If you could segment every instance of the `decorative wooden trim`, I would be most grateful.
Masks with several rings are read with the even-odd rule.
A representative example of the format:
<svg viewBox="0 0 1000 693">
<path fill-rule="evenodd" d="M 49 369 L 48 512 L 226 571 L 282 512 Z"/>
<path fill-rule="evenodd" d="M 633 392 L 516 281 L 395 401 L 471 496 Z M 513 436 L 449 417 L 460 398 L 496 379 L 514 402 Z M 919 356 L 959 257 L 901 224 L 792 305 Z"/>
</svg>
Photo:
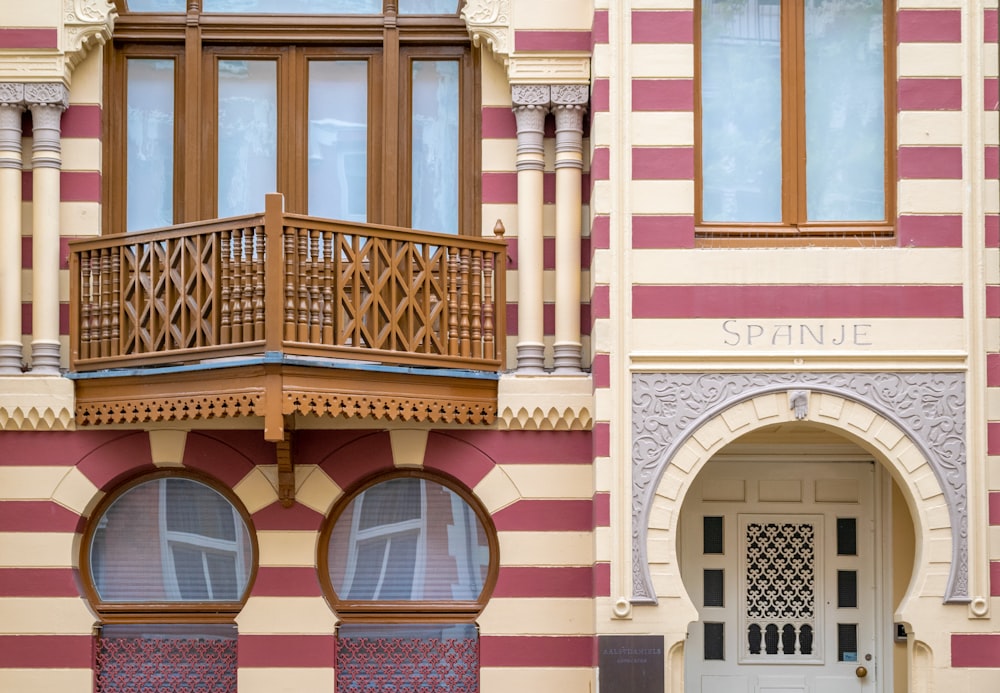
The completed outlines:
<svg viewBox="0 0 1000 693">
<path fill-rule="evenodd" d="M 284 435 L 282 440 L 276 442 L 276 458 L 278 474 L 278 495 L 281 505 L 286 508 L 292 507 L 295 500 L 295 484 L 294 457 L 292 453 L 292 421 L 286 421 L 284 428 Z"/>
<path fill-rule="evenodd" d="M 154 397 L 108 401 L 89 401 L 78 397 L 76 413 L 77 425 L 131 424 L 260 415 L 264 399 L 261 393 L 227 393 L 217 394 L 192 395 L 181 397 Z M 136 382 L 136 391 L 143 389 L 141 384 Z"/>
<path fill-rule="evenodd" d="M 416 422 L 473 424 L 493 424 L 498 411 L 495 402 L 474 399 L 459 401 L 447 398 L 423 398 L 387 395 L 338 393 L 291 392 L 285 391 L 286 413 L 354 418 L 360 417 L 378 420 Z"/>
</svg>

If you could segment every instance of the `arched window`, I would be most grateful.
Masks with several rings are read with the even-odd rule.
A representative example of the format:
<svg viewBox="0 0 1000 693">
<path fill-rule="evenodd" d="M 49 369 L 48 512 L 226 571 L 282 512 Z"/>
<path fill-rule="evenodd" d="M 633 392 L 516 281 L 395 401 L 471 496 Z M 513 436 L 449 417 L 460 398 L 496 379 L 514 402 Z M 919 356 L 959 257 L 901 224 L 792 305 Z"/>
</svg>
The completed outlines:
<svg viewBox="0 0 1000 693">
<path fill-rule="evenodd" d="M 97 646 L 97 692 L 147 689 L 151 691 L 193 690 L 219 692 L 236 690 L 236 629 L 233 620 L 245 600 L 254 575 L 256 550 L 247 514 L 229 491 L 200 476 L 160 472 L 133 480 L 112 492 L 95 510 L 84 536 L 80 566 L 85 590 L 102 620 Z"/>
<path fill-rule="evenodd" d="M 337 691 L 377 690 L 422 691 L 471 693 L 478 690 L 479 648 L 476 620 L 495 584 L 498 562 L 498 545 L 492 520 L 471 494 L 453 480 L 410 470 L 368 480 L 347 496 L 335 509 L 320 541 L 320 578 L 328 598 L 339 617 L 336 652 Z"/>
</svg>

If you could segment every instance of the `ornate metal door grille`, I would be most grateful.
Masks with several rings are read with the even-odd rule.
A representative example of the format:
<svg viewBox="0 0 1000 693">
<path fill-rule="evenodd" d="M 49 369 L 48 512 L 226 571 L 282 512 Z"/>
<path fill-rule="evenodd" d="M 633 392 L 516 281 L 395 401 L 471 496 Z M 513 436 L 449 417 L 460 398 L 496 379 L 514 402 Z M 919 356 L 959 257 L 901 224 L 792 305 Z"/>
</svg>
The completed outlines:
<svg viewBox="0 0 1000 693">
<path fill-rule="evenodd" d="M 747 522 L 745 527 L 744 642 L 742 655 L 746 660 L 775 659 L 797 660 L 816 658 L 818 651 L 815 641 L 818 630 L 816 604 L 817 555 L 816 551 L 817 525 L 811 522 Z"/>
<path fill-rule="evenodd" d="M 237 693 L 237 641 L 234 626 L 193 626 L 177 625 L 155 626 L 104 626 L 97 640 L 96 669 L 96 693 Z"/>
<path fill-rule="evenodd" d="M 473 624 L 447 625 L 387 625 L 341 626 L 338 632 L 336 650 L 336 692 L 343 693 L 392 691 L 398 693 L 479 693 L 479 645 L 477 629 Z"/>
</svg>

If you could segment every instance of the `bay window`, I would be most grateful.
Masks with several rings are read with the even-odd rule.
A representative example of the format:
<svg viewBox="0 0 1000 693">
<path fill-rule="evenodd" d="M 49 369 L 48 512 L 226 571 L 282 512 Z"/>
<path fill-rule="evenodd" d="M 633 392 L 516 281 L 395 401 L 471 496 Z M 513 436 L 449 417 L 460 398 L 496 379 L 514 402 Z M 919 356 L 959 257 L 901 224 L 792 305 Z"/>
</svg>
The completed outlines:
<svg viewBox="0 0 1000 693">
<path fill-rule="evenodd" d="M 108 110 L 106 138 L 106 233 L 117 233 L 261 211 L 266 192 L 283 192 L 287 211 L 356 222 L 377 223 L 450 233 L 471 233 L 475 225 L 478 157 L 475 142 L 477 103 L 474 58 L 456 0 L 311 0 L 203 0 L 197 3 L 168 0 L 119 0 L 120 17 L 107 68 Z"/>
</svg>

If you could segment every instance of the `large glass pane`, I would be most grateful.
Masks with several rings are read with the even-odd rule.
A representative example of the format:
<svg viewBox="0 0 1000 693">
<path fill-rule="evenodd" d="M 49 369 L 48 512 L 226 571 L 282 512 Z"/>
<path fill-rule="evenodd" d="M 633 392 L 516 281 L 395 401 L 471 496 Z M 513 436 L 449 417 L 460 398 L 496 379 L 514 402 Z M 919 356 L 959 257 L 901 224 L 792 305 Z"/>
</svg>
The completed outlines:
<svg viewBox="0 0 1000 693">
<path fill-rule="evenodd" d="M 174 88 L 175 68 L 173 59 L 128 59 L 127 67 L 127 231 L 161 227 L 173 224 L 174 147 Z"/>
<path fill-rule="evenodd" d="M 411 92 L 412 96 L 411 226 L 416 229 L 453 233 L 458 233 L 459 142 L 458 138 L 459 126 L 458 61 L 430 61 L 420 60 L 413 63 Z"/>
<path fill-rule="evenodd" d="M 351 500 L 337 519 L 328 544 L 328 568 L 332 586 L 337 596 L 345 600 L 443 601 L 476 599 L 484 586 L 489 563 L 489 547 L 485 530 L 474 510 L 456 492 L 430 480 L 408 477 L 389 480 L 366 489 Z"/>
<path fill-rule="evenodd" d="M 382 14 L 382 0 L 203 0 L 203 11 L 207 13 L 255 13 L 288 14 Z"/>
<path fill-rule="evenodd" d="M 237 601 L 246 589 L 252 567 L 252 550 L 249 532 L 240 514 L 224 496 L 200 482 L 181 478 L 163 478 L 146 482 L 130 489 L 117 498 L 100 517 L 90 545 L 90 569 L 96 591 L 104 602 L 225 601 Z"/>
<path fill-rule="evenodd" d="M 399 0 L 398 10 L 400 14 L 453 14 L 457 13 L 457 0 Z"/>
<path fill-rule="evenodd" d="M 127 0 L 128 10 L 132 12 L 152 12 L 175 13 L 185 13 L 187 0 Z"/>
<path fill-rule="evenodd" d="M 220 60 L 218 68 L 218 216 L 225 217 L 263 210 L 265 194 L 276 191 L 277 151 L 277 95 L 276 62 L 260 60 Z"/>
<path fill-rule="evenodd" d="M 885 219 L 885 125 L 882 0 L 859 0 L 849 3 L 838 3 L 827 0 L 807 0 L 805 7 L 807 179 L 807 212 L 809 221 L 876 221 Z"/>
<path fill-rule="evenodd" d="M 702 174 L 703 182 L 702 199 L 703 219 L 707 222 L 781 222 L 781 133 L 780 12 L 778 0 L 705 0 L 702 4 L 701 44 Z"/>
<path fill-rule="evenodd" d="M 367 102 L 367 62 L 356 61 L 312 61 L 309 65 L 309 94 L 308 169 L 309 192 L 308 207 L 309 215 L 363 222 L 367 220 Z"/>
</svg>

